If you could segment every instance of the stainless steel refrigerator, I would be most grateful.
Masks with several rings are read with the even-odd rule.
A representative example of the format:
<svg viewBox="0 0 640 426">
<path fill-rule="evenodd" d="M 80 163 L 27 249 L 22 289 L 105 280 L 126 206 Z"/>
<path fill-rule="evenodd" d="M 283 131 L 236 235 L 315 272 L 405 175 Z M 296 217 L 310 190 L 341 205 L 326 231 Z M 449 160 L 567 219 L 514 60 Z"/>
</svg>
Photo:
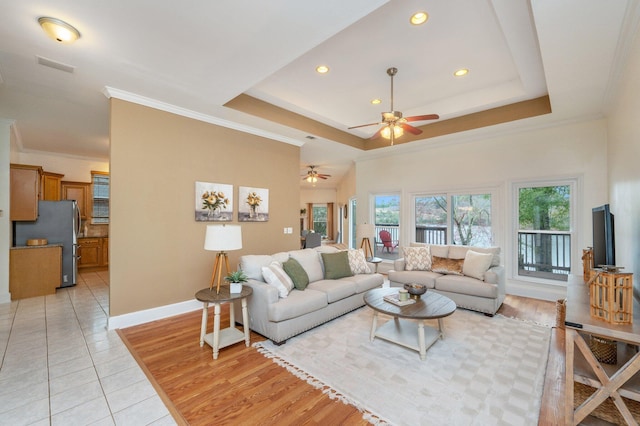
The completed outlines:
<svg viewBox="0 0 640 426">
<path fill-rule="evenodd" d="M 31 222 L 14 222 L 14 246 L 25 246 L 28 239 L 46 238 L 49 244 L 62 243 L 62 268 L 61 287 L 67 287 L 75 285 L 77 281 L 77 237 L 81 226 L 80 213 L 76 201 L 39 201 L 38 212 L 38 220 Z"/>
</svg>

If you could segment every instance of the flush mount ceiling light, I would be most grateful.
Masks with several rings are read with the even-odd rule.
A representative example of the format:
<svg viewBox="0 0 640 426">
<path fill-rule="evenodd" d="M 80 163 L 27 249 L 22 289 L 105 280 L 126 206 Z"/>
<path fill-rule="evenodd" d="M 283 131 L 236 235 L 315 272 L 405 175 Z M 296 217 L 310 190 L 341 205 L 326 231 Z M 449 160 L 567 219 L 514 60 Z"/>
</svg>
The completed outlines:
<svg viewBox="0 0 640 426">
<path fill-rule="evenodd" d="M 316 71 L 321 74 L 325 74 L 329 72 L 329 67 L 324 65 L 320 65 L 316 67 Z"/>
<path fill-rule="evenodd" d="M 416 13 L 412 15 L 410 19 L 410 23 L 413 25 L 420 25 L 426 22 L 429 18 L 429 17 L 428 13 L 422 11 Z"/>
<path fill-rule="evenodd" d="M 463 76 L 468 74 L 469 70 L 467 69 L 459 69 L 454 72 L 454 76 L 459 77 Z"/>
<path fill-rule="evenodd" d="M 381 99 L 377 98 L 372 100 L 371 99 L 371 104 L 376 105 L 380 104 L 382 101 Z"/>
<path fill-rule="evenodd" d="M 73 42 L 80 38 L 80 34 L 78 30 L 69 24 L 61 20 L 50 17 L 41 17 L 37 20 L 42 28 L 49 37 L 59 42 L 68 44 Z"/>
</svg>

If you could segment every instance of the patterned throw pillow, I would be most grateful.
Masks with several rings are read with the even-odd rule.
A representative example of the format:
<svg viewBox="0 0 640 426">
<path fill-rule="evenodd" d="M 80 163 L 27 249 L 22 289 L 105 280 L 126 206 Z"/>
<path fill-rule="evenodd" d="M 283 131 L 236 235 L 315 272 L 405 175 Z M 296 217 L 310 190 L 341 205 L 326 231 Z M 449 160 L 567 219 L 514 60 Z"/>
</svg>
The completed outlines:
<svg viewBox="0 0 640 426">
<path fill-rule="evenodd" d="M 359 274 L 371 274 L 372 272 L 367 263 L 364 253 L 363 249 L 352 249 L 347 251 L 349 263 L 351 271 L 354 275 Z"/>
<path fill-rule="evenodd" d="M 405 261 L 405 270 L 409 271 L 416 270 L 429 271 L 432 267 L 432 260 L 430 251 L 429 247 L 403 247 L 403 253 Z"/>
<path fill-rule="evenodd" d="M 444 274 L 463 275 L 463 267 L 464 259 L 456 259 L 444 258 L 436 256 L 432 256 L 432 271 Z"/>
<path fill-rule="evenodd" d="M 265 280 L 269 285 L 275 287 L 278 291 L 280 298 L 286 298 L 294 287 L 294 283 L 284 270 L 279 262 L 273 262 L 268 266 L 262 267 L 262 273 Z"/>
</svg>

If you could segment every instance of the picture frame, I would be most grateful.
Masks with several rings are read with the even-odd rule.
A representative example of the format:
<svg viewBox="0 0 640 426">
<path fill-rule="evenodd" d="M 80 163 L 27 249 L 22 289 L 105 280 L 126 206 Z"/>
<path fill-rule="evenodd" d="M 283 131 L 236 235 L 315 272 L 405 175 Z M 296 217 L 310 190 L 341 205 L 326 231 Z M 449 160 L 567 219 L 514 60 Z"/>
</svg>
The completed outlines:
<svg viewBox="0 0 640 426">
<path fill-rule="evenodd" d="M 233 185 L 227 184 L 203 182 L 195 181 L 195 221 L 218 222 L 228 222 L 232 221 L 234 212 L 233 207 Z"/>
<path fill-rule="evenodd" d="M 240 186 L 238 194 L 238 222 L 265 222 L 269 220 L 269 190 L 264 188 L 260 188 Z"/>
</svg>

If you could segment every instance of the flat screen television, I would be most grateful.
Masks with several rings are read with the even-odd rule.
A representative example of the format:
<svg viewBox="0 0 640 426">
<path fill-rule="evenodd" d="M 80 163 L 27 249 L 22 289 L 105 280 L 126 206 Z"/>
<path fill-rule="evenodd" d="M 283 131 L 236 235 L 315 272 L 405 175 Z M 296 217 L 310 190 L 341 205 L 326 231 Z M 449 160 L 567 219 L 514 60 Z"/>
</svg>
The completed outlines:
<svg viewBox="0 0 640 426">
<path fill-rule="evenodd" d="M 615 266 L 615 250 L 614 227 L 614 216 L 610 211 L 609 203 L 592 209 L 593 229 L 593 249 L 594 265 L 597 269 L 601 265 L 606 265 Z"/>
</svg>

